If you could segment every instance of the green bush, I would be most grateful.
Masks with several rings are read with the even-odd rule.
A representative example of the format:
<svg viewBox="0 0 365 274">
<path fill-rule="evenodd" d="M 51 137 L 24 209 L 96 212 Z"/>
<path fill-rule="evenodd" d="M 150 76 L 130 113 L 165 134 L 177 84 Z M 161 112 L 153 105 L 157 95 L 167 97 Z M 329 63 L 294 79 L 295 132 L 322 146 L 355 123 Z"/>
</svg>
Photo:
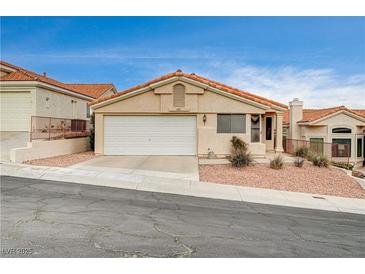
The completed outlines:
<svg viewBox="0 0 365 274">
<path fill-rule="evenodd" d="M 295 166 L 300 168 L 303 167 L 305 160 L 304 158 L 298 157 L 297 157 L 294 162 L 294 164 Z"/>
<path fill-rule="evenodd" d="M 328 167 L 330 163 L 327 157 L 326 156 L 322 156 L 316 155 L 318 156 L 313 157 L 312 162 L 314 166 L 321 167 L 326 167 L 326 168 Z"/>
<path fill-rule="evenodd" d="M 270 161 L 270 167 L 274 169 L 282 169 L 284 165 L 283 158 L 280 154 L 276 156 Z"/>
<path fill-rule="evenodd" d="M 353 163 L 349 163 L 335 162 L 330 163 L 334 166 L 342 168 L 349 170 L 353 170 L 354 166 L 354 164 Z"/>
<path fill-rule="evenodd" d="M 231 142 L 232 146 L 231 154 L 229 158 L 229 159 L 232 164 L 232 166 L 237 167 L 249 166 L 253 162 L 253 158 L 249 151 L 248 150 L 248 144 L 239 138 L 235 136 L 233 136 L 230 142 Z"/>
<path fill-rule="evenodd" d="M 295 151 L 295 156 L 303 158 L 306 158 L 310 152 L 309 148 L 305 146 L 304 146 L 297 148 Z"/>
</svg>

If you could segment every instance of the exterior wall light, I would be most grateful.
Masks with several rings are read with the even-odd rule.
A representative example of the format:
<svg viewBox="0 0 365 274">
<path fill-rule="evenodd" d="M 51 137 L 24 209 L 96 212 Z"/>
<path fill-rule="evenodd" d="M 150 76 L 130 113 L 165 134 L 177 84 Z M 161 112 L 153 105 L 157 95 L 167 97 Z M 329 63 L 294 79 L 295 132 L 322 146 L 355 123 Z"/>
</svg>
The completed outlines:
<svg viewBox="0 0 365 274">
<path fill-rule="evenodd" d="M 207 120 L 207 117 L 204 113 L 203 118 L 203 120 L 204 126 Z"/>
</svg>

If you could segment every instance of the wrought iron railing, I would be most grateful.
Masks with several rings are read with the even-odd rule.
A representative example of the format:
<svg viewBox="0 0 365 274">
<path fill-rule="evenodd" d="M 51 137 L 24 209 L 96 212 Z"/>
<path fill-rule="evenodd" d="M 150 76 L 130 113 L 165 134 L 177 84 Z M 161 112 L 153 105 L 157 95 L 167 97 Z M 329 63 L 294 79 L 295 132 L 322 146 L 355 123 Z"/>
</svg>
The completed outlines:
<svg viewBox="0 0 365 274">
<path fill-rule="evenodd" d="M 330 143 L 319 141 L 310 141 L 306 140 L 290 139 L 284 138 L 283 143 L 284 152 L 294 155 L 299 148 L 306 147 L 311 152 L 317 155 L 324 155 L 330 160 L 345 162 L 349 162 L 351 157 L 351 146 L 348 144 L 340 144 Z"/>
<path fill-rule="evenodd" d="M 49 117 L 37 116 L 31 116 L 31 122 L 30 141 L 39 139 L 46 140 L 63 139 L 83 137 L 89 136 L 89 121 L 80 119 L 69 119 Z"/>
</svg>

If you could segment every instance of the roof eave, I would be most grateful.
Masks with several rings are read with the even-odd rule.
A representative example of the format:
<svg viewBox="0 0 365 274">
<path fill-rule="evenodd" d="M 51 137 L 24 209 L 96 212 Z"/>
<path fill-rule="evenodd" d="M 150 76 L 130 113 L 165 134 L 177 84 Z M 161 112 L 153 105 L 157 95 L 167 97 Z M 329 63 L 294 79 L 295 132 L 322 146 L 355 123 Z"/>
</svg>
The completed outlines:
<svg viewBox="0 0 365 274">
<path fill-rule="evenodd" d="M 76 97 L 90 101 L 94 100 L 96 99 L 90 96 L 83 95 L 79 93 L 66 89 L 53 85 L 40 81 L 0 81 L 0 86 L 3 87 L 8 87 L 6 86 L 12 87 L 16 86 L 27 87 L 45 87 L 48 89 L 64 93 L 71 96 Z"/>
</svg>

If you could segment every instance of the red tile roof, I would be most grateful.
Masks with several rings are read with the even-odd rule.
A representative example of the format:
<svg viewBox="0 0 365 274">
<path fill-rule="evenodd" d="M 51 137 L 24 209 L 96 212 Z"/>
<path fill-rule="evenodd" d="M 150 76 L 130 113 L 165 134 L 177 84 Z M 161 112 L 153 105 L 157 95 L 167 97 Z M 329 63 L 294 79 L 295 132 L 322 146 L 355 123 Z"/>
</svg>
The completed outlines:
<svg viewBox="0 0 365 274">
<path fill-rule="evenodd" d="M 90 96 L 94 98 L 98 98 L 101 96 L 106 92 L 112 89 L 116 90 L 113 84 L 65 84 L 67 87 L 80 93 L 87 94 Z"/>
<path fill-rule="evenodd" d="M 106 92 L 113 88 L 115 89 L 113 84 L 66 84 L 45 76 L 8 63 L 0 60 L 1 65 L 9 67 L 15 69 L 16 71 L 3 76 L 0 79 L 0 81 L 37 81 L 49 84 L 77 93 L 96 99 L 98 98 Z"/>
<path fill-rule="evenodd" d="M 149 81 L 143 84 L 136 86 L 115 94 L 101 98 L 90 103 L 92 105 L 114 98 L 121 96 L 128 93 L 142 88 L 147 87 L 152 84 L 175 77 L 183 77 L 203 83 L 208 85 L 211 87 L 228 92 L 230 93 L 258 103 L 268 106 L 275 106 L 283 108 L 287 108 L 287 105 L 262 97 L 253 94 L 224 84 L 216 81 L 211 80 L 201 76 L 194 74 L 190 74 L 184 73 L 180 70 L 176 70 L 178 71 L 168 74 L 164 75 L 160 77 Z"/>
<path fill-rule="evenodd" d="M 324 117 L 342 110 L 344 110 L 357 115 L 361 116 L 365 118 L 365 110 L 357 109 L 349 109 L 344 106 L 338 106 L 336 107 L 320 109 L 303 109 L 303 117 L 301 121 L 298 122 L 312 122 Z M 283 117 L 283 120 L 284 124 L 289 124 L 290 122 L 290 110 L 286 111 Z"/>
</svg>

